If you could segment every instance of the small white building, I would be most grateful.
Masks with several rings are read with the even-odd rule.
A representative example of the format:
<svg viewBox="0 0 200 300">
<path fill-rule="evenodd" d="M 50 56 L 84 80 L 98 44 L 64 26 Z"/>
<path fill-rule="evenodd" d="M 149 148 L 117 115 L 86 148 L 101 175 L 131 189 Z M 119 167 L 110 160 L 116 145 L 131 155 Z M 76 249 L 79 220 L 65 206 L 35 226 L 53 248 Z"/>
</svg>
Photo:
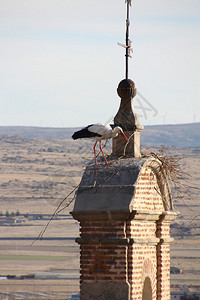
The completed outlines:
<svg viewBox="0 0 200 300">
<path fill-rule="evenodd" d="M 20 224 L 25 223 L 25 219 L 16 219 L 15 222 L 16 224 Z"/>
</svg>

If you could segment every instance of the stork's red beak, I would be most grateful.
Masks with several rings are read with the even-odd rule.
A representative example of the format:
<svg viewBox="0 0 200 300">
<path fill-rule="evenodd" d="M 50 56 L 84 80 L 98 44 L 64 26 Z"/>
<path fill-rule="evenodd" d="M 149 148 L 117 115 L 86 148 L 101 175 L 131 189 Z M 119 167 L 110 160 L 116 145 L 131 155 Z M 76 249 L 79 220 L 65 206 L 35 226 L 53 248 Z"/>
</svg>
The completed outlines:
<svg viewBox="0 0 200 300">
<path fill-rule="evenodd" d="M 128 139 L 123 132 L 120 132 L 120 133 L 124 138 L 128 143 Z"/>
</svg>

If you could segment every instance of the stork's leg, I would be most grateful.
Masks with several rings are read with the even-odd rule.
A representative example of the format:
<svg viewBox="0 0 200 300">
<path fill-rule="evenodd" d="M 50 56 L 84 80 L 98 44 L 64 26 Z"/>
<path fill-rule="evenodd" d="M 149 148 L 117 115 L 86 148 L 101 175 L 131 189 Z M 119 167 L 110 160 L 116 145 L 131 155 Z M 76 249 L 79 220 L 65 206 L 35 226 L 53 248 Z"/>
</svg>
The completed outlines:
<svg viewBox="0 0 200 300">
<path fill-rule="evenodd" d="M 98 165 L 96 157 L 96 153 L 95 149 L 96 147 L 97 141 L 96 141 L 93 148 L 94 152 L 95 163 L 98 167 Z"/>
<path fill-rule="evenodd" d="M 100 150 L 102 153 L 105 160 L 106 164 L 108 164 L 108 161 L 107 161 L 101 146 L 101 141 L 99 141 L 99 146 Z"/>
</svg>

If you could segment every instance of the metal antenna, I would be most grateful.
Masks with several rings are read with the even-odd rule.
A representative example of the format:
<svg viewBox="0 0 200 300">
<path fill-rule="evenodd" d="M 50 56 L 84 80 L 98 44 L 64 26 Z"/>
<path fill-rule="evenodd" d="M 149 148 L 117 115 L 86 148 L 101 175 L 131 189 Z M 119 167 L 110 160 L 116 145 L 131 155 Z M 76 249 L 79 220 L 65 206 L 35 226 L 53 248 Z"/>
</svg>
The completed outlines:
<svg viewBox="0 0 200 300">
<path fill-rule="evenodd" d="M 127 3 L 127 10 L 126 27 L 126 45 L 119 43 L 117 44 L 125 48 L 126 50 L 126 55 L 125 53 L 126 60 L 125 77 L 127 80 L 128 78 L 128 60 L 129 56 L 131 58 L 130 52 L 133 52 L 133 48 L 132 50 L 131 45 L 132 41 L 129 38 L 129 28 L 130 24 L 129 13 L 129 8 L 131 5 L 131 1 L 133 0 L 125 0 L 125 3 Z"/>
</svg>

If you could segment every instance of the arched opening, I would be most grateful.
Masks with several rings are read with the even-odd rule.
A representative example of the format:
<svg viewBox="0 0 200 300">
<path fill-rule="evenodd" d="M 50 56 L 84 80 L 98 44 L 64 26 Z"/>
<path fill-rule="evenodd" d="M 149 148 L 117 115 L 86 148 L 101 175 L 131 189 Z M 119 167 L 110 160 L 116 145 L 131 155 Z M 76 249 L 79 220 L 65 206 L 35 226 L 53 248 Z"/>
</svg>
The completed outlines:
<svg viewBox="0 0 200 300">
<path fill-rule="evenodd" d="M 149 277 L 146 277 L 144 281 L 143 288 L 142 296 L 142 300 L 152 300 L 152 291 L 151 282 Z"/>
</svg>

